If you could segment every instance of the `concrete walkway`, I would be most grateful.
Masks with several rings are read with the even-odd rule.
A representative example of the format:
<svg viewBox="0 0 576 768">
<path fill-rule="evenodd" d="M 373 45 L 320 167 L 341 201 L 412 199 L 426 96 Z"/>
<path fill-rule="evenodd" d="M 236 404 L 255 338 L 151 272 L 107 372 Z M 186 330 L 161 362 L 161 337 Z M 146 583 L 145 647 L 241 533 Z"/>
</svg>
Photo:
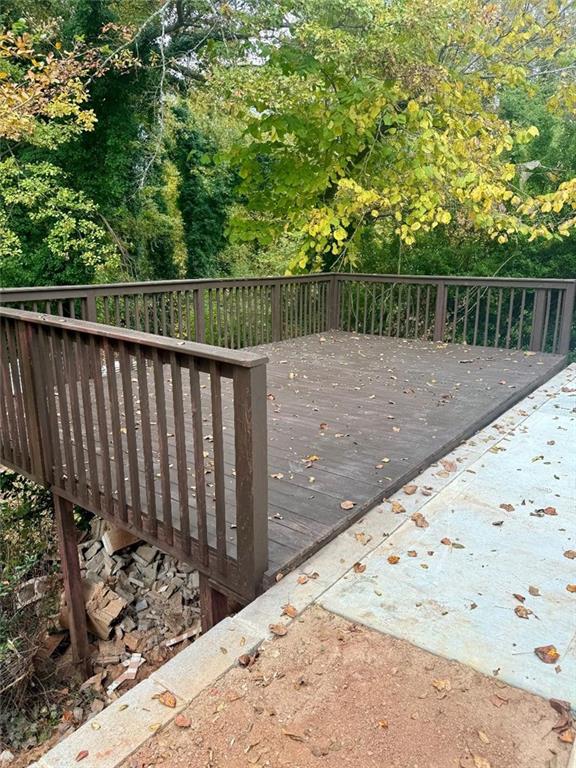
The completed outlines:
<svg viewBox="0 0 576 768">
<path fill-rule="evenodd" d="M 437 495 L 421 506 L 419 495 L 426 484 L 434 485 L 429 476 L 413 481 L 417 488 L 413 496 L 400 492 L 396 497 L 409 514 L 418 504 L 422 528 L 409 518 L 365 559 L 363 573 L 350 572 L 320 597 L 322 607 L 346 618 L 403 639 L 443 657 L 460 661 L 487 675 L 495 675 L 513 685 L 539 695 L 576 702 L 576 594 L 567 587 L 576 583 L 576 561 L 563 554 L 576 548 L 576 376 L 573 366 L 513 410 L 527 415 L 508 430 L 503 419 L 492 426 L 492 432 L 503 434 L 487 451 L 483 433 L 467 445 L 485 451 Z M 553 664 L 543 663 L 534 652 L 535 647 L 554 645 L 561 657 Z M 441 465 L 432 477 L 448 470 Z"/>
<path fill-rule="evenodd" d="M 240 655 L 247 654 L 271 637 L 270 625 L 294 623 L 283 610 L 288 603 L 297 622 L 301 613 L 315 603 L 336 614 L 411 643 L 536 694 L 576 702 L 576 594 L 566 588 L 576 582 L 576 560 L 563 554 L 576 549 L 576 367 L 572 365 L 413 481 L 414 487 L 377 507 L 231 619 L 226 619 L 39 759 L 38 768 L 73 768 L 81 758 L 83 768 L 117 768 L 136 750 L 235 666 Z M 560 658 L 550 665 L 538 660 L 534 648 L 554 644 Z M 165 707 L 157 696 L 165 690 L 172 692 L 174 706 Z M 424 520 L 428 527 L 418 527 L 411 516 L 419 514 Z M 576 750 L 569 765 L 576 768 Z"/>
</svg>

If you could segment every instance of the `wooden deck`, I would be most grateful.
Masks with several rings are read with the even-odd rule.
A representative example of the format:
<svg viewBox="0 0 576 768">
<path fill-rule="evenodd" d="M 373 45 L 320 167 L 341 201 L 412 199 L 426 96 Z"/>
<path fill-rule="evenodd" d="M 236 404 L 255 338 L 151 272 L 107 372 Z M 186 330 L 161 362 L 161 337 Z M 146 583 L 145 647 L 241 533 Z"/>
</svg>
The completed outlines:
<svg viewBox="0 0 576 768">
<path fill-rule="evenodd" d="M 331 332 L 260 346 L 252 350 L 268 355 L 269 564 L 264 586 L 273 582 L 277 573 L 287 573 L 367 510 L 509 407 L 560 369 L 565 358 L 555 355 L 419 341 L 410 341 L 341 332 Z M 234 411 L 230 381 L 222 380 L 223 459 L 227 550 L 233 558 L 236 554 L 236 522 L 234 448 Z M 216 545 L 216 478 L 209 381 L 207 375 L 202 386 L 202 413 L 208 513 L 209 543 Z M 174 415 L 169 409 L 167 419 L 172 526 L 179 530 L 179 485 L 175 476 L 176 454 Z M 187 453 L 189 467 L 193 467 L 192 408 L 184 406 L 183 415 L 188 436 Z M 159 454 L 155 448 L 153 457 L 159 521 L 163 517 L 160 490 L 162 475 Z M 189 492 L 191 534 L 196 535 L 194 474 L 190 471 Z M 146 497 L 146 472 L 137 429 L 141 498 Z M 343 500 L 353 501 L 355 506 L 347 512 L 340 507 Z M 151 383 L 150 411 L 156 411 L 154 389 Z M 123 434 L 124 454 L 128 454 L 127 435 Z M 184 401 L 190 400 L 184 383 Z"/>
</svg>

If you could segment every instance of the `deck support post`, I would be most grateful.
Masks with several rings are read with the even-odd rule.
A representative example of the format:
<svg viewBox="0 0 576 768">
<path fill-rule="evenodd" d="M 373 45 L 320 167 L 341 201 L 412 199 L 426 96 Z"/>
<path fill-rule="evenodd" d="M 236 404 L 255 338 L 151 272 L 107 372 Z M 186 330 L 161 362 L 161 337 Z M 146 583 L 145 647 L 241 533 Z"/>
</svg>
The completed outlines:
<svg viewBox="0 0 576 768">
<path fill-rule="evenodd" d="M 271 319 L 272 339 L 273 343 L 282 340 L 282 287 L 280 283 L 277 282 L 272 285 L 271 294 Z"/>
<path fill-rule="evenodd" d="M 437 289 L 435 311 L 434 334 L 433 340 L 442 342 L 444 339 L 444 335 L 446 316 L 446 284 L 443 282 L 437 282 Z"/>
<path fill-rule="evenodd" d="M 557 351 L 559 354 L 566 355 L 570 352 L 570 347 L 574 310 L 576 285 L 574 283 L 564 290 L 562 306 L 562 319 L 560 329 L 560 334 Z"/>
<path fill-rule="evenodd" d="M 76 529 L 74 521 L 72 503 L 53 492 L 56 526 L 66 602 L 68 609 L 68 618 L 73 660 L 81 673 L 86 677 L 89 673 L 89 649 L 85 606 L 83 594 L 79 559 L 78 555 Z"/>
<path fill-rule="evenodd" d="M 200 572 L 199 581 L 201 622 L 202 632 L 205 633 L 221 621 L 230 615 L 229 602 L 227 596 L 218 590 L 211 586 L 208 576 Z"/>
<path fill-rule="evenodd" d="M 339 288 L 340 285 L 338 275 L 332 273 L 328 289 L 328 307 L 327 330 L 339 330 L 340 307 L 339 304 L 340 303 Z"/>
<path fill-rule="evenodd" d="M 547 291 L 544 289 L 536 289 L 534 301 L 532 325 L 532 331 L 530 345 L 530 350 L 535 351 L 542 351 L 545 346 L 544 331 L 547 297 Z"/>
</svg>

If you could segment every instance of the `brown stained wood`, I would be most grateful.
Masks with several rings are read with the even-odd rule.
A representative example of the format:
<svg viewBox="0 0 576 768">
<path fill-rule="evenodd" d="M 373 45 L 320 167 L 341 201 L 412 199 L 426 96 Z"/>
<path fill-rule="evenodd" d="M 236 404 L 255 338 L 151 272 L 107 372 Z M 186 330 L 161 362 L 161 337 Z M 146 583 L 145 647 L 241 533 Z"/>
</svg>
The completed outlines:
<svg viewBox="0 0 576 768">
<path fill-rule="evenodd" d="M 227 597 L 217 589 L 211 586 L 209 578 L 200 572 L 199 582 L 201 622 L 202 632 L 205 633 L 221 621 L 230 615 L 229 601 Z"/>
<path fill-rule="evenodd" d="M 79 498 L 84 501 L 88 501 L 88 491 L 86 469 L 83 450 L 84 436 L 78 390 L 80 373 L 77 368 L 75 361 L 75 350 L 78 338 L 66 332 L 63 336 L 63 347 L 64 361 L 66 369 L 67 387 L 71 412 L 72 432 L 75 451 L 74 469 L 77 480 L 77 490 Z"/>
<path fill-rule="evenodd" d="M 189 373 L 191 416 L 193 440 L 193 462 L 195 479 L 197 520 L 197 537 L 200 562 L 203 566 L 207 567 L 209 561 L 208 548 L 207 518 L 205 466 L 203 443 L 202 408 L 199 374 L 195 361 L 190 358 L 189 363 Z"/>
<path fill-rule="evenodd" d="M 227 531 L 226 516 L 225 478 L 224 461 L 224 447 L 222 409 L 221 373 L 217 364 L 213 362 L 210 367 L 210 380 L 214 461 L 214 488 L 216 523 L 216 544 L 218 555 L 218 565 L 220 573 L 224 574 L 226 559 L 226 535 Z"/>
<path fill-rule="evenodd" d="M 182 379 L 182 367 L 175 353 L 171 353 L 170 359 L 173 399 L 174 429 L 175 429 L 177 478 L 178 484 L 179 516 L 179 526 L 186 556 L 190 554 L 191 547 L 190 534 L 190 511 L 187 478 L 186 427 L 184 419 L 184 409 Z"/>
<path fill-rule="evenodd" d="M 131 504 L 134 523 L 138 527 L 141 523 L 141 504 L 140 483 L 138 475 L 138 463 L 136 445 L 136 422 L 134 410 L 134 398 L 132 388 L 132 376 L 131 363 L 133 359 L 132 350 L 127 349 L 126 344 L 120 344 L 118 352 L 123 398 L 124 411 L 125 415 L 128 469 L 131 495 Z"/>
<path fill-rule="evenodd" d="M 156 534 L 157 530 L 155 482 L 152 452 L 152 437 L 150 421 L 150 401 L 147 369 L 145 356 L 141 346 L 136 346 L 137 373 L 140 403 L 140 416 L 142 451 L 145 473 L 145 481 L 146 507 L 149 524 L 149 530 L 152 535 Z"/>
<path fill-rule="evenodd" d="M 65 364 L 65 356 L 63 348 L 63 334 L 59 333 L 52 327 L 50 333 L 51 339 L 53 372 L 56 383 L 56 388 L 58 399 L 58 412 L 61 428 L 63 452 L 65 460 L 64 475 L 64 490 L 68 490 L 73 494 L 77 494 L 76 477 L 72 435 L 68 405 L 68 397 L 66 381 L 64 376 Z"/>
<path fill-rule="evenodd" d="M 153 349 L 152 356 L 156 410 L 158 450 L 160 457 L 160 465 L 162 501 L 162 521 L 167 539 L 171 544 L 173 540 L 172 525 L 172 509 L 170 491 L 170 473 L 168 453 L 168 444 L 166 414 L 165 375 L 162 355 Z"/>
<path fill-rule="evenodd" d="M 103 345 L 106 367 L 106 377 L 108 385 L 108 404 L 110 412 L 111 434 L 113 449 L 113 465 L 115 469 L 116 482 L 115 497 L 118 503 L 119 518 L 124 521 L 127 519 L 126 498 L 126 486 L 124 466 L 124 456 L 122 444 L 121 424 L 116 366 L 116 356 L 110 342 L 106 339 Z"/>
<path fill-rule="evenodd" d="M 78 555 L 76 530 L 73 513 L 73 505 L 58 495 L 53 494 L 56 527 L 66 601 L 68 608 L 68 618 L 73 659 L 84 676 L 89 675 L 89 650 L 85 609 L 79 560 Z"/>
<path fill-rule="evenodd" d="M 113 507 L 112 486 L 112 473 L 108 441 L 109 437 L 107 422 L 104 388 L 102 370 L 102 350 L 93 337 L 88 340 L 88 352 L 90 363 L 90 368 L 94 373 L 94 379 L 93 388 L 95 404 L 97 427 L 97 439 L 99 451 L 101 458 L 101 473 L 103 480 L 103 494 L 97 507 L 101 506 L 108 514 L 112 514 Z"/>
</svg>

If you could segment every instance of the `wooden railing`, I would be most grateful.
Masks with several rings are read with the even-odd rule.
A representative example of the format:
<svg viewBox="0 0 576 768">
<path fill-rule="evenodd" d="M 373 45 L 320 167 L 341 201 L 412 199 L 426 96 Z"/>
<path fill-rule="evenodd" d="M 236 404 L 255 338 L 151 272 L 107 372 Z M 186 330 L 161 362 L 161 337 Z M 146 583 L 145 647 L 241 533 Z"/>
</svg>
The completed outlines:
<svg viewBox="0 0 576 768">
<path fill-rule="evenodd" d="M 0 292 L 0 304 L 73 318 L 77 317 L 136 331 L 237 349 L 334 329 L 402 338 L 416 338 L 565 354 L 569 351 L 573 322 L 575 280 L 526 279 L 332 274 L 319 273 L 305 276 L 244 279 L 198 280 L 53 288 L 13 289 Z"/>
<path fill-rule="evenodd" d="M 229 594 L 246 602 L 258 592 L 267 564 L 266 358 L 249 352 L 229 350 L 74 319 L 5 308 L 0 310 L 0 462 L 51 488 L 59 496 L 132 531 L 189 562 Z M 62 300 L 61 308 L 82 299 L 76 297 Z"/>
</svg>

